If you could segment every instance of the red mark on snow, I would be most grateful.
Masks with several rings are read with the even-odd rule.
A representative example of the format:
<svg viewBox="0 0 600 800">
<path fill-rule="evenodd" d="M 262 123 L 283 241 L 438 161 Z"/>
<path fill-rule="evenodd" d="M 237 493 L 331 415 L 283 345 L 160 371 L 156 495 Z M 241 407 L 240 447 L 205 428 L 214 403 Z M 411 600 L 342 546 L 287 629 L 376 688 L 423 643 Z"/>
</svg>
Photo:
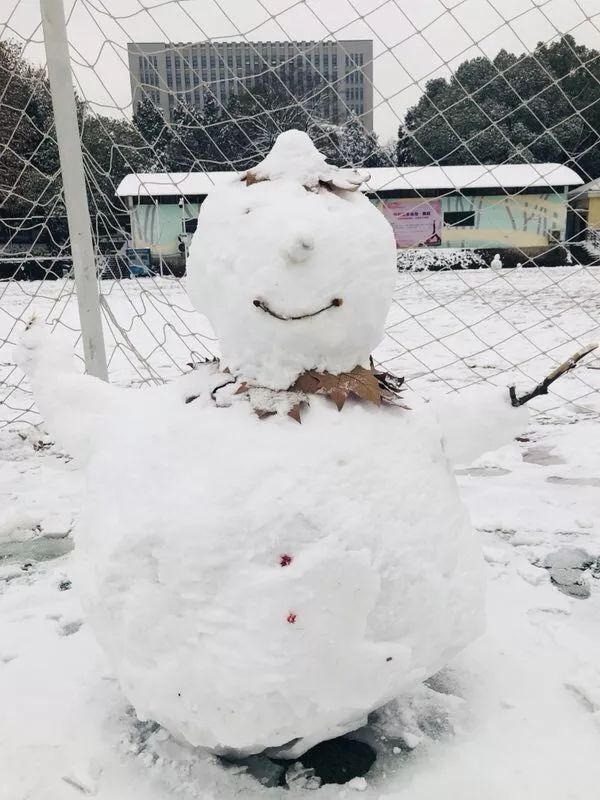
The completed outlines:
<svg viewBox="0 0 600 800">
<path fill-rule="evenodd" d="M 292 612 L 290 612 L 287 618 L 287 622 L 290 624 L 294 624 L 296 621 L 297 617 L 296 613 Z"/>
<path fill-rule="evenodd" d="M 280 556 L 280 560 L 279 562 L 281 567 L 285 567 L 290 565 L 292 562 L 293 558 L 291 555 L 287 554 L 283 554 Z"/>
</svg>

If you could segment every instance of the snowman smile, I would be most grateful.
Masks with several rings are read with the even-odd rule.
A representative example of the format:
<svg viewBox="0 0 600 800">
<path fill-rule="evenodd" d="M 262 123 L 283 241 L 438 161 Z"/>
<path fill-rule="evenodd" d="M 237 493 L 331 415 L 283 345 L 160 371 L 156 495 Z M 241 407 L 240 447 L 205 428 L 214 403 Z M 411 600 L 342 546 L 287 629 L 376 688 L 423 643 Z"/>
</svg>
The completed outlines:
<svg viewBox="0 0 600 800">
<path fill-rule="evenodd" d="M 285 321 L 291 321 L 304 319 L 314 317 L 332 308 L 339 307 L 343 304 L 343 300 L 340 298 L 334 298 L 329 304 L 315 311 L 297 315 L 288 315 L 280 314 L 272 310 L 266 302 L 257 298 L 253 301 L 253 305 L 261 310 L 277 319 Z"/>
</svg>

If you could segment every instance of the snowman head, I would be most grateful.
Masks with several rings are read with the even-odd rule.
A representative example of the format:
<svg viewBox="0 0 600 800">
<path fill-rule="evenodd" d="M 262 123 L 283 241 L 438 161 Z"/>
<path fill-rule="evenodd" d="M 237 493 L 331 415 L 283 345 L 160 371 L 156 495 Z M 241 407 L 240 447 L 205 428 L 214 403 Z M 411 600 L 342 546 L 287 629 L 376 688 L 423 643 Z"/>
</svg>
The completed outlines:
<svg viewBox="0 0 600 800">
<path fill-rule="evenodd" d="M 273 389 L 288 388 L 303 371 L 314 369 L 337 374 L 368 363 L 369 356 L 383 336 L 383 326 L 389 308 L 396 275 L 396 248 L 392 229 L 382 213 L 357 190 L 365 178 L 354 171 L 344 171 L 328 165 L 305 133 L 290 131 L 280 135 L 267 158 L 250 172 L 211 192 L 203 203 L 188 260 L 188 288 L 194 305 L 208 316 L 221 343 L 223 362 L 235 375 Z"/>
</svg>

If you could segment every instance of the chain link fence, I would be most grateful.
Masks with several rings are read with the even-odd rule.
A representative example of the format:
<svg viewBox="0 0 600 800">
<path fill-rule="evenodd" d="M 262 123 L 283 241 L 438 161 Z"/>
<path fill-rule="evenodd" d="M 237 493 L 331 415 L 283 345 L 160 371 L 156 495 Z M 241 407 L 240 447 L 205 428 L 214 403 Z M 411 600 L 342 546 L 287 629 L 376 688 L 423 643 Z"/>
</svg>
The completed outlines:
<svg viewBox="0 0 600 800">
<path fill-rule="evenodd" d="M 185 291 L 185 257 L 203 199 L 212 186 L 263 159 L 279 133 L 292 127 L 307 131 L 332 163 L 364 168 L 372 174 L 365 191 L 393 225 L 398 245 L 398 281 L 384 339 L 375 356 L 389 370 L 406 376 L 412 389 L 426 395 L 484 381 L 530 383 L 600 334 L 600 11 L 596 0 L 512 0 L 499 6 L 471 0 L 425 0 L 420 4 L 350 0 L 327 2 L 174 0 L 154 5 L 136 0 L 77 0 L 65 3 L 66 26 L 60 0 L 41 0 L 42 15 L 25 0 L 10 0 L 0 19 L 0 427 L 39 422 L 26 381 L 13 361 L 13 349 L 32 312 L 72 332 L 74 347 L 96 375 L 103 366 L 90 363 L 90 347 L 102 356 L 98 321 L 101 316 L 109 380 L 124 384 L 159 384 L 186 370 L 189 361 L 219 353 L 209 323 L 193 310 Z M 600 360 L 592 356 L 535 407 L 546 416 L 600 413 Z"/>
</svg>

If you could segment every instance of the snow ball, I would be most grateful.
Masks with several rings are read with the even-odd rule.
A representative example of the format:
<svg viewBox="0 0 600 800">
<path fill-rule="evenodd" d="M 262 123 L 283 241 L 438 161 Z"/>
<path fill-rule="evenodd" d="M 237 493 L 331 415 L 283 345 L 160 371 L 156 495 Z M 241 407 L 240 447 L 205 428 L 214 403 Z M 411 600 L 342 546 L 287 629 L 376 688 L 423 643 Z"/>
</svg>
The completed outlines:
<svg viewBox="0 0 600 800">
<path fill-rule="evenodd" d="M 188 290 L 195 307 L 208 316 L 220 340 L 224 364 L 234 373 L 253 383 L 273 389 L 287 389 L 302 372 L 312 369 L 338 374 L 368 363 L 370 354 L 383 338 L 385 321 L 396 279 L 396 247 L 392 228 L 382 213 L 362 193 L 324 185 L 321 178 L 329 176 L 335 184 L 335 173 L 304 132 L 289 131 L 279 137 L 270 155 L 254 170 L 255 182 L 237 179 L 212 191 L 203 203 L 188 260 Z"/>
<path fill-rule="evenodd" d="M 355 777 L 346 784 L 350 789 L 357 791 L 364 791 L 368 788 L 367 780 L 363 777 Z"/>
</svg>

